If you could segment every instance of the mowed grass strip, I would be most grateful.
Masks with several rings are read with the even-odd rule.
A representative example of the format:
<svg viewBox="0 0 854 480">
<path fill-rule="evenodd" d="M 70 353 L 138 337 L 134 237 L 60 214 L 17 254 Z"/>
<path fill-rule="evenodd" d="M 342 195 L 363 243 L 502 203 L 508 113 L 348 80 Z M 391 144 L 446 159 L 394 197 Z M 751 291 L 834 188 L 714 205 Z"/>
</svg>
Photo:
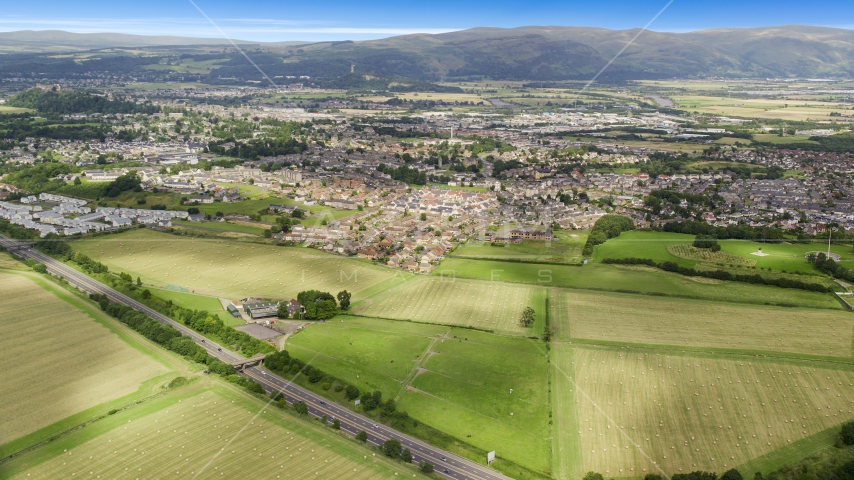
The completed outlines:
<svg viewBox="0 0 854 480">
<path fill-rule="evenodd" d="M 67 445 L 53 458 L 22 472 L 14 478 L 197 478 L 329 478 L 352 479 L 395 478 L 396 474 L 406 474 L 407 470 L 382 458 L 373 456 L 365 449 L 317 426 L 283 415 L 272 406 L 264 407 L 262 402 L 221 387 L 189 396 L 171 396 L 158 402 L 125 412 L 110 418 L 113 428 L 93 438 L 77 436 L 73 445 Z"/>
<path fill-rule="evenodd" d="M 552 288 L 550 300 L 550 319 L 557 341 L 577 339 L 632 343 L 715 348 L 842 357 L 851 358 L 854 327 L 854 316 L 851 312 L 725 303 L 686 299 L 677 299 L 614 293 L 587 292 Z"/>
<path fill-rule="evenodd" d="M 590 470 L 617 477 L 637 477 L 650 473 L 685 473 L 696 470 L 719 471 L 734 467 L 854 418 L 854 398 L 847 394 L 854 385 L 854 374 L 849 370 L 835 370 L 753 359 L 720 359 L 658 354 L 628 349 L 572 347 L 566 344 L 555 344 L 555 350 L 575 348 L 572 355 L 556 354 L 554 381 L 556 389 L 574 396 L 577 408 L 554 412 L 556 416 L 577 415 L 578 430 L 555 432 L 572 442 L 575 436 L 581 447 L 584 471 Z"/>
<path fill-rule="evenodd" d="M 393 398 L 400 394 L 405 382 L 414 373 L 434 338 L 449 331 L 447 327 L 355 317 L 337 317 L 331 321 L 312 325 L 288 338 L 286 349 L 292 356 L 304 361 L 357 387 L 362 391 L 381 390 L 384 399 Z"/>
<path fill-rule="evenodd" d="M 89 315 L 64 301 L 24 275 L 0 273 L 0 284 L 3 288 L 3 301 L 0 306 L 0 376 L 3 386 L 3 400 L 0 404 L 0 444 L 6 443 L 97 405 L 136 392 L 144 381 L 169 371 L 166 367 L 131 347 Z"/>
<path fill-rule="evenodd" d="M 127 272 L 146 283 L 161 287 L 171 284 L 182 286 L 195 292 L 229 298 L 242 298 L 248 296 L 288 299 L 295 298 L 300 291 L 315 289 L 335 293 L 346 289 L 358 298 L 359 292 L 385 280 L 393 279 L 396 272 L 367 262 L 349 259 L 305 248 L 283 247 L 219 240 L 187 238 L 146 230 L 136 230 L 124 234 L 99 237 L 75 243 L 74 249 L 108 265 L 112 271 Z M 397 273 L 403 277 L 411 274 Z"/>
<path fill-rule="evenodd" d="M 537 287 L 496 282 L 486 282 L 447 278 L 427 277 L 409 280 L 372 299 L 357 311 L 360 315 L 396 319 L 404 319 L 418 322 L 465 326 L 510 333 L 523 334 L 533 331 L 518 324 L 524 310 L 528 305 L 541 313 L 545 307 L 542 296 L 536 293 L 541 290 Z"/>
<path fill-rule="evenodd" d="M 593 263 L 584 266 L 538 265 L 495 261 L 448 258 L 434 271 L 431 277 L 450 277 L 489 280 L 530 284 L 545 287 L 563 287 L 615 291 L 621 290 L 643 293 L 653 293 L 739 303 L 776 304 L 788 304 L 814 308 L 843 309 L 840 304 L 832 295 L 801 290 L 735 282 L 725 282 L 702 278 L 687 277 L 644 266 L 612 265 Z"/>
<path fill-rule="evenodd" d="M 398 408 L 406 411 L 414 418 L 485 450 L 496 450 L 500 456 L 537 471 L 546 472 L 551 469 L 549 428 L 548 369 L 545 344 L 535 340 L 499 336 L 462 329 L 454 329 L 431 347 L 431 354 L 424 367 L 400 402 Z"/>
</svg>

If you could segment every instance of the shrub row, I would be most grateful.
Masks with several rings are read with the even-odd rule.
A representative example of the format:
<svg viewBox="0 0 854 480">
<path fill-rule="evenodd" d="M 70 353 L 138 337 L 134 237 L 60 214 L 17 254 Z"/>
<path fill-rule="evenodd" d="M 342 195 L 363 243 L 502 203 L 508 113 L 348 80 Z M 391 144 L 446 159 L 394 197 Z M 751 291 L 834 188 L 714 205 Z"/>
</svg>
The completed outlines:
<svg viewBox="0 0 854 480">
<path fill-rule="evenodd" d="M 753 284 L 759 284 L 775 286 L 785 288 L 791 288 L 824 293 L 833 292 L 832 288 L 824 285 L 786 278 L 771 278 L 756 274 L 752 275 L 746 274 L 735 274 L 725 270 L 697 270 L 693 268 L 684 267 L 670 261 L 658 263 L 651 259 L 637 258 L 604 258 L 601 263 L 610 264 L 643 265 L 655 267 L 662 270 L 688 276 L 702 277 L 727 281 L 735 281 Z"/>
<path fill-rule="evenodd" d="M 152 319 L 148 316 L 127 306 L 116 303 L 111 303 L 105 295 L 91 294 L 90 298 L 99 304 L 101 310 L 125 324 L 135 331 L 168 350 L 179 354 L 198 363 L 205 364 L 211 372 L 227 377 L 236 373 L 233 367 L 210 356 L 204 348 L 196 344 L 191 338 L 184 336 L 175 328 Z"/>
</svg>

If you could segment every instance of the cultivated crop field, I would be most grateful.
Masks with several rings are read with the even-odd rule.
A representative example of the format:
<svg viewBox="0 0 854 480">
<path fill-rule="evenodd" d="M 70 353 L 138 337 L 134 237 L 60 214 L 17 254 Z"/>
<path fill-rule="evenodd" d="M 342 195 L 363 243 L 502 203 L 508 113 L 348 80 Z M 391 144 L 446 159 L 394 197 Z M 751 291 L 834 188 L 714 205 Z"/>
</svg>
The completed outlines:
<svg viewBox="0 0 854 480">
<path fill-rule="evenodd" d="M 505 337 L 461 329 L 454 329 L 431 347 L 431 354 L 398 405 L 398 410 L 405 410 L 414 418 L 485 450 L 496 450 L 500 456 L 537 471 L 549 471 L 551 463 L 549 432 L 548 383 L 548 367 L 545 344 L 539 341 L 513 337 Z"/>
<path fill-rule="evenodd" d="M 586 348 L 557 343 L 554 347 L 554 397 L 562 399 L 554 414 L 560 430 L 557 434 L 556 451 L 566 451 L 570 459 L 580 456 L 581 466 L 559 460 L 556 472 L 560 478 L 576 477 L 590 470 L 617 477 L 639 477 L 649 473 L 685 473 L 696 470 L 717 471 L 732 468 L 854 418 L 854 398 L 850 394 L 854 385 L 854 371 L 833 370 L 751 357 L 723 359 L 660 354 L 624 348 Z"/>
<path fill-rule="evenodd" d="M 525 333 L 532 330 L 518 325 L 524 309 L 529 306 L 539 313 L 544 311 L 545 290 L 537 287 L 496 282 L 486 282 L 436 277 L 414 278 L 369 300 L 356 311 L 361 315 L 385 318 L 410 320 L 419 322 L 467 326 L 504 332 Z M 535 324 L 534 331 L 539 327 Z"/>
<path fill-rule="evenodd" d="M 294 248 L 216 240 L 187 238 L 146 230 L 138 230 L 119 235 L 99 237 L 74 243 L 74 249 L 108 265 L 113 272 L 128 272 L 135 278 L 140 275 L 143 282 L 161 287 L 171 284 L 182 286 L 194 292 L 229 298 L 256 296 L 284 299 L 295 298 L 300 291 L 314 289 L 335 293 L 346 289 L 358 297 L 361 291 L 385 281 L 412 276 L 360 261 L 347 259 L 306 248 Z"/>
<path fill-rule="evenodd" d="M 488 258 L 497 260 L 506 259 L 562 263 L 581 263 L 581 252 L 587 238 L 586 234 L 574 234 L 564 233 L 559 235 L 560 240 L 551 242 L 537 241 L 525 241 L 520 244 L 507 244 L 503 246 L 494 246 L 487 242 L 476 242 L 460 245 L 450 256 L 462 258 Z"/>
<path fill-rule="evenodd" d="M 449 327 L 355 317 L 337 317 L 331 321 L 311 325 L 288 339 L 286 348 L 290 354 L 365 391 L 380 390 L 385 398 L 393 398 L 401 394 L 428 354 L 430 345 L 440 336 L 450 331 Z"/>
<path fill-rule="evenodd" d="M 77 308 L 83 304 L 69 304 L 70 295 L 48 285 L 44 279 L 35 280 L 22 274 L 0 273 L 4 301 L 0 305 L 0 377 L 3 387 L 3 400 L 0 404 L 0 444 L 4 444 L 95 406 L 137 392 L 144 382 L 167 372 L 168 368 L 127 344 L 113 332 L 96 321 L 93 316 L 99 314 L 87 306 L 88 311 Z"/>
<path fill-rule="evenodd" d="M 552 289 L 550 300 L 550 312 L 551 324 L 557 339 L 564 341 L 576 339 L 648 344 L 754 350 L 772 353 L 789 353 L 852 358 L 852 333 L 854 329 L 854 315 L 846 311 L 780 307 L 712 302 L 684 299 L 673 299 L 637 295 Z"/>
<path fill-rule="evenodd" d="M 330 478 L 353 479 L 393 478 L 412 472 L 379 456 L 374 457 L 369 451 L 316 425 L 286 416 L 256 399 L 222 386 L 204 389 L 191 387 L 117 414 L 45 448 L 52 448 L 56 456 L 42 463 L 25 464 L 16 461 L 11 466 L 18 475 L 12 478 L 224 478 Z"/>
<path fill-rule="evenodd" d="M 756 260 L 749 259 L 721 251 L 714 252 L 710 249 L 704 248 L 699 248 L 686 244 L 681 244 L 677 245 L 669 245 L 666 250 L 674 256 L 685 259 L 718 264 L 729 265 L 734 265 L 747 267 L 756 265 Z"/>
</svg>

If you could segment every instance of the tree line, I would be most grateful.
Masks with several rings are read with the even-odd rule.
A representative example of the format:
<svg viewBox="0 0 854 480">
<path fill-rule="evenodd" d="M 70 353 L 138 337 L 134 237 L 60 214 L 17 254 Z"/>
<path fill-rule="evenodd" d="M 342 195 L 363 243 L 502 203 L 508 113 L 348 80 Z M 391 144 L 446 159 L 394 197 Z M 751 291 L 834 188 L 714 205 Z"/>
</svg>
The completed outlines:
<svg viewBox="0 0 854 480">
<path fill-rule="evenodd" d="M 53 91 L 42 91 L 33 89 L 23 92 L 12 97 L 6 102 L 9 106 L 32 109 L 42 113 L 67 114 L 83 113 L 88 114 L 96 113 L 105 114 L 151 114 L 159 112 L 160 108 L 150 103 L 139 104 L 122 96 L 114 95 L 112 99 L 104 95 L 94 95 L 87 92 L 73 91 L 69 92 Z"/>
<path fill-rule="evenodd" d="M 735 281 L 753 284 L 769 285 L 784 288 L 791 288 L 823 293 L 828 293 L 834 290 L 822 284 L 802 281 L 783 277 L 779 278 L 764 277 L 758 274 L 735 274 L 725 270 L 700 270 L 681 266 L 675 262 L 667 261 L 659 263 L 652 259 L 636 258 L 628 258 L 606 258 L 602 260 L 602 264 L 645 265 L 654 267 L 668 272 L 677 273 L 684 276 L 701 277 L 727 281 Z"/>
<path fill-rule="evenodd" d="M 784 241 L 784 236 L 782 230 L 770 227 L 755 227 L 745 224 L 728 225 L 725 227 L 720 227 L 699 221 L 682 221 L 680 222 L 672 222 L 665 224 L 662 228 L 663 232 L 680 233 L 694 235 L 710 235 L 720 240 L 733 239 L 746 240 L 769 243 L 780 243 Z"/>
<path fill-rule="evenodd" d="M 586 243 L 582 251 L 582 255 L 587 256 L 591 256 L 595 246 L 604 243 L 609 239 L 619 236 L 623 232 L 635 229 L 634 223 L 630 218 L 619 215 L 605 215 L 596 221 L 589 235 Z"/>
</svg>

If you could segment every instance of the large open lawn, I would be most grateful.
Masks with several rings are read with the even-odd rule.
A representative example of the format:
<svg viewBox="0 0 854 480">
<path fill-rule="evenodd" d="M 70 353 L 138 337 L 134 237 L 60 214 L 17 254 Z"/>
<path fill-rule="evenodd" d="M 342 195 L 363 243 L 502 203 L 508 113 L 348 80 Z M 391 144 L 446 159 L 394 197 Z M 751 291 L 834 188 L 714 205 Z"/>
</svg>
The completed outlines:
<svg viewBox="0 0 854 480">
<path fill-rule="evenodd" d="M 709 300 L 741 303 L 776 304 L 791 304 L 814 308 L 842 309 L 840 304 L 832 295 L 801 290 L 734 282 L 725 282 L 702 278 L 694 278 L 666 272 L 651 267 L 610 265 L 593 262 L 582 267 L 571 266 L 513 263 L 507 262 L 450 258 L 443 261 L 441 265 L 433 272 L 432 276 L 456 276 L 458 282 L 462 277 L 484 280 L 490 279 L 538 285 L 614 291 L 628 291 L 690 297 Z"/>
<path fill-rule="evenodd" d="M 473 327 L 483 329 L 523 334 L 538 330 L 538 325 L 528 328 L 520 326 L 519 321 L 525 308 L 530 306 L 537 312 L 543 312 L 545 307 L 545 290 L 532 286 L 495 282 L 472 281 L 447 277 L 420 277 L 415 278 L 370 299 L 357 309 L 357 314 L 376 317 L 409 320 L 420 322 Z"/>
<path fill-rule="evenodd" d="M 96 406 L 135 393 L 148 381 L 169 372 L 169 368 L 127 343 L 112 329 L 99 322 L 108 322 L 97 310 L 46 280 L 31 274 L 0 273 L 4 301 L 0 305 L 0 377 L 3 387 L 3 400 L 0 404 L 0 446 Z M 149 384 L 148 391 L 154 391 Z"/>
<path fill-rule="evenodd" d="M 312 325 L 289 338 L 286 348 L 290 354 L 365 391 L 380 390 L 385 398 L 399 397 L 416 373 L 419 366 L 428 356 L 429 348 L 436 338 L 450 331 L 448 327 L 356 317 L 341 316 L 331 321 Z"/>
<path fill-rule="evenodd" d="M 398 475 L 413 475 L 412 470 L 373 455 L 364 447 L 340 437 L 315 423 L 291 417 L 253 397 L 216 382 L 209 387 L 196 384 L 109 417 L 4 465 L 4 478 L 64 478 L 262 478 L 269 479 L 318 478 L 357 479 L 394 478 Z"/>
<path fill-rule="evenodd" d="M 558 289 L 552 289 L 550 300 L 550 315 L 552 328 L 558 341 L 586 340 L 622 343 L 634 343 L 722 349 L 736 349 L 781 354 L 799 354 L 852 358 L 852 331 L 854 327 L 854 315 L 846 311 L 794 308 L 726 303 L 611 293 Z"/>
<path fill-rule="evenodd" d="M 500 336 L 460 329 L 454 329 L 431 347 L 431 354 L 399 404 L 399 409 L 408 411 L 411 416 L 485 450 L 496 450 L 498 455 L 534 470 L 545 472 L 550 471 L 551 459 L 549 444 L 548 369 L 545 344 L 534 340 Z"/>
<path fill-rule="evenodd" d="M 554 412 L 559 430 L 556 434 L 556 450 L 569 452 L 568 459 L 582 458 L 580 464 L 559 460 L 555 471 L 559 478 L 576 478 L 590 469 L 614 477 L 638 477 L 650 473 L 685 473 L 696 470 L 719 471 L 735 467 L 854 418 L 854 401 L 850 394 L 854 376 L 850 370 L 836 370 L 748 357 L 727 359 L 660 354 L 625 348 L 587 348 L 558 343 L 554 348 L 553 394 L 563 405 Z"/>
<path fill-rule="evenodd" d="M 313 249 L 242 243 L 223 240 L 200 239 L 177 236 L 146 230 L 136 230 L 124 234 L 107 236 L 76 242 L 73 248 L 107 264 L 113 272 L 128 272 L 135 278 L 139 275 L 144 283 L 162 287 L 171 284 L 187 288 L 193 292 L 228 298 L 241 298 L 252 296 L 285 299 L 295 298 L 299 291 L 315 289 L 336 293 L 346 289 L 358 298 L 361 291 L 385 282 L 394 283 L 395 278 L 402 280 L 413 276 L 364 262 L 331 255 Z"/>
</svg>

